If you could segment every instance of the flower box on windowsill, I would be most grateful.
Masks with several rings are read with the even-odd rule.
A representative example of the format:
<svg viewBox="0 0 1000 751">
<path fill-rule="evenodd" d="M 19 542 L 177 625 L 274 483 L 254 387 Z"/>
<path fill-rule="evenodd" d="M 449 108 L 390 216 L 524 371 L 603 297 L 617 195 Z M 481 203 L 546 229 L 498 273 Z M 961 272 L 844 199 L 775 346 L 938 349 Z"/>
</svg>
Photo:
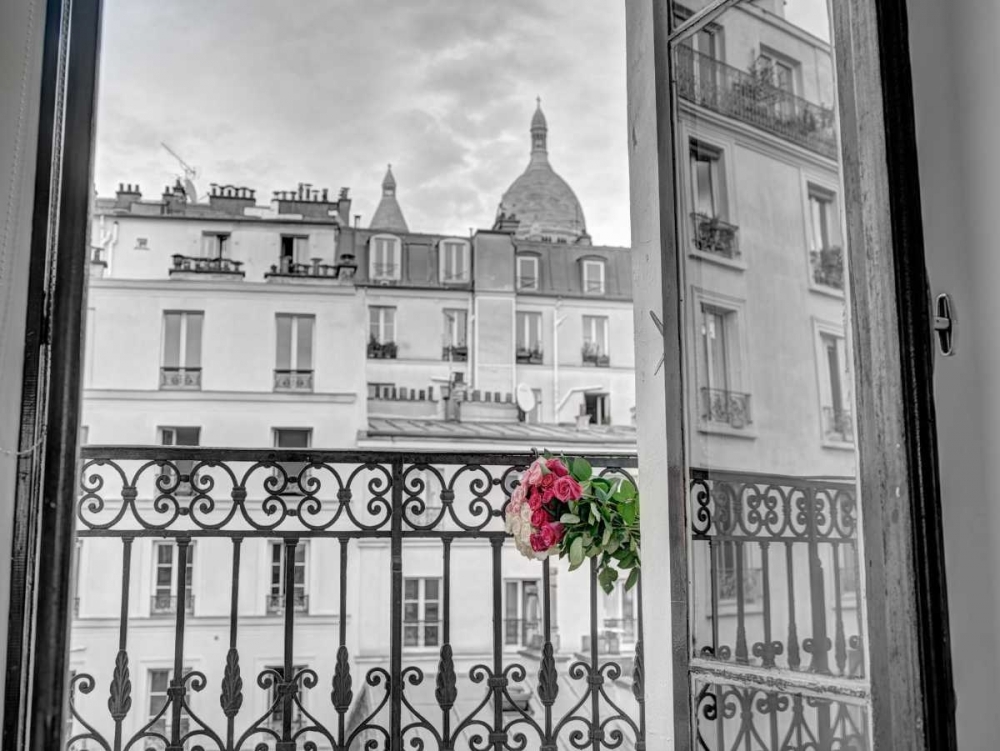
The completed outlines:
<svg viewBox="0 0 1000 751">
<path fill-rule="evenodd" d="M 530 350 L 525 348 L 518 348 L 516 352 L 516 361 L 520 364 L 543 364 L 543 352 L 539 349 L 534 349 Z"/>
<path fill-rule="evenodd" d="M 370 340 L 367 349 L 367 355 L 368 359 L 397 359 L 397 346 L 395 342 L 379 342 L 375 340 Z"/>
<path fill-rule="evenodd" d="M 609 355 L 602 353 L 598 348 L 585 345 L 582 352 L 582 360 L 584 365 L 592 365 L 596 367 L 610 367 L 610 359 Z"/>
<path fill-rule="evenodd" d="M 750 408 L 750 395 L 721 389 L 703 388 L 701 390 L 701 419 L 704 424 L 722 425 L 735 430 L 743 430 L 753 424 Z"/>
<path fill-rule="evenodd" d="M 812 280 L 815 285 L 842 293 L 844 289 L 844 260 L 842 247 L 831 247 L 816 251 L 811 251 L 810 256 L 812 271 Z"/>
<path fill-rule="evenodd" d="M 734 260 L 740 258 L 740 252 L 737 241 L 738 227 L 728 223 L 718 218 L 699 213 L 692 213 L 694 228 L 693 242 L 696 249 L 704 253 L 717 256 L 729 260 Z"/>
</svg>

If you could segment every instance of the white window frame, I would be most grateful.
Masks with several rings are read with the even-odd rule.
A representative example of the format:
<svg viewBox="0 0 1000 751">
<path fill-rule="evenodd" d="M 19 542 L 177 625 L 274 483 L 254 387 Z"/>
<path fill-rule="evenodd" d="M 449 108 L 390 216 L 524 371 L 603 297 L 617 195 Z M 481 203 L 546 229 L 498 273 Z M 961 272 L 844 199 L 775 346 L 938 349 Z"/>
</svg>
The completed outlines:
<svg viewBox="0 0 1000 751">
<path fill-rule="evenodd" d="M 518 254 L 516 257 L 516 287 L 517 291 L 537 291 L 539 288 L 539 273 L 540 265 L 538 256 L 526 254 Z M 531 275 L 525 274 L 524 265 L 529 265 L 533 268 Z M 527 283 L 529 279 L 531 283 Z"/>
<path fill-rule="evenodd" d="M 852 388 L 853 380 L 848 343 L 843 327 L 835 323 L 814 318 L 813 323 L 815 354 L 817 366 L 817 392 L 819 412 L 821 442 L 824 447 L 845 449 L 853 451 L 856 439 L 853 435 L 849 441 L 827 430 L 827 410 L 834 411 L 832 382 L 827 351 L 826 340 L 831 339 L 835 340 L 839 369 L 841 410 L 846 412 L 853 425 L 855 413 Z"/>
<path fill-rule="evenodd" d="M 467 283 L 470 279 L 470 250 L 468 241 L 452 238 L 439 240 L 439 277 L 442 284 L 460 284 Z"/>
<path fill-rule="evenodd" d="M 544 627 L 543 604 L 543 580 L 534 578 L 512 578 L 504 580 L 502 608 L 504 625 L 503 636 L 504 647 L 508 649 L 517 649 L 530 646 L 530 639 L 525 639 L 526 631 L 524 625 L 527 619 L 524 606 L 527 595 L 526 590 L 529 585 L 534 587 L 537 605 L 537 618 L 533 621 L 536 625 L 535 633 L 541 635 Z M 508 622 L 512 615 L 516 623 L 516 639 L 512 641 L 509 637 Z M 512 586 L 515 590 L 512 609 L 511 591 Z"/>
<path fill-rule="evenodd" d="M 158 429 L 159 439 L 159 445 L 166 446 L 200 446 L 201 430 L 200 426 L 162 426 Z M 177 433 L 182 430 L 196 430 L 196 443 L 177 443 Z M 192 469 L 196 462 L 192 460 L 179 460 L 175 462 L 181 474 L 192 475 Z M 181 483 L 176 490 L 176 496 L 193 494 L 192 484 L 194 479 L 192 476 L 192 483 Z M 173 469 L 164 465 L 162 474 L 173 475 Z"/>
<path fill-rule="evenodd" d="M 306 314 L 277 313 L 275 317 L 276 347 L 276 354 L 275 369 L 280 370 L 280 361 L 278 352 L 281 347 L 281 343 L 279 333 L 278 320 L 284 318 L 291 318 L 289 330 L 290 341 L 289 346 L 289 371 L 297 373 L 303 373 L 312 372 L 314 368 L 316 333 L 315 315 Z M 298 346 L 299 342 L 299 330 L 303 320 L 309 320 L 311 345 L 309 360 L 305 367 L 300 367 Z"/>
<path fill-rule="evenodd" d="M 532 345 L 532 333 L 534 333 L 538 350 L 543 352 L 544 356 L 542 333 L 542 315 L 540 311 L 516 311 L 515 316 L 515 323 L 517 330 L 515 340 L 515 345 L 516 349 L 527 349 L 530 353 L 534 348 Z M 523 335 L 524 346 L 521 345 L 521 338 Z"/>
<path fill-rule="evenodd" d="M 231 257 L 232 240 L 232 236 L 230 232 L 222 231 L 204 231 L 202 235 L 201 245 L 202 259 L 210 260 L 221 259 L 227 259 Z"/>
<path fill-rule="evenodd" d="M 403 585 L 403 650 L 439 649 L 443 642 L 443 622 L 444 618 L 443 605 L 443 582 L 442 577 L 405 577 Z M 427 606 L 430 602 L 437 605 L 437 619 L 433 621 L 428 621 L 427 614 Z M 433 599 L 427 597 L 427 584 L 430 580 L 437 583 L 437 597 Z M 417 582 L 417 598 L 407 596 L 407 583 L 412 581 Z M 407 605 L 417 604 L 417 620 L 410 619 L 406 617 Z M 407 644 L 408 633 L 412 632 L 415 627 L 417 636 L 417 644 Z M 436 637 L 432 640 L 428 639 L 428 628 L 432 629 Z"/>
<path fill-rule="evenodd" d="M 285 543 L 281 540 L 269 540 L 268 545 L 267 568 L 268 575 L 267 584 L 267 593 L 268 597 L 267 610 L 268 614 L 274 615 L 281 614 L 284 608 Z M 301 566 L 303 575 L 302 585 L 295 585 L 295 589 L 300 591 L 293 592 L 293 597 L 301 597 L 301 606 L 296 606 L 296 613 L 308 613 L 309 607 L 310 546 L 308 540 L 299 540 L 294 553 L 296 559 L 292 562 L 296 568 Z M 277 551 L 279 560 L 275 561 L 275 551 Z M 275 571 L 277 567 L 277 582 L 275 582 Z M 301 554 L 301 561 L 297 560 Z"/>
<path fill-rule="evenodd" d="M 692 213 L 704 214 L 698 204 L 699 187 L 696 163 L 700 161 L 706 161 L 710 162 L 712 209 L 713 214 L 707 216 L 728 222 L 728 217 L 726 197 L 726 178 L 725 149 L 715 144 L 706 142 L 699 138 L 692 138 L 688 139 L 688 154 L 691 209 Z"/>
<path fill-rule="evenodd" d="M 587 345 L 597 345 L 597 355 L 609 357 L 610 353 L 609 348 L 609 332 L 610 324 L 608 316 L 583 315 L 582 319 L 583 337 L 583 344 L 586 350 Z"/>
<path fill-rule="evenodd" d="M 587 258 L 582 260 L 581 265 L 581 281 L 583 293 L 587 295 L 604 295 L 606 292 L 606 261 L 602 259 Z M 596 280 L 592 277 L 596 270 Z"/>
<path fill-rule="evenodd" d="M 151 614 L 158 615 L 165 615 L 169 610 L 153 608 L 153 599 L 161 597 L 178 598 L 178 591 L 176 571 L 179 554 L 179 548 L 174 540 L 155 540 L 152 547 L 151 595 L 150 602 Z M 193 613 L 194 560 L 196 544 L 193 542 L 188 545 L 185 577 L 187 581 L 186 590 L 187 599 L 193 606 L 186 612 Z M 170 550 L 169 573 L 169 587 L 164 589 L 158 584 L 158 574 L 163 567 L 160 561 L 160 550 Z M 178 601 L 175 606 L 187 608 L 187 602 L 183 603 Z"/>
<path fill-rule="evenodd" d="M 280 731 L 283 723 L 283 707 L 277 696 L 278 682 L 274 681 L 268 690 L 266 707 L 270 710 L 273 705 L 274 710 L 269 712 L 266 722 L 267 727 Z M 293 701 L 291 727 L 294 732 L 303 726 L 305 719 L 303 709 L 306 704 L 307 691 L 301 691 L 297 694 L 301 707 Z M 307 664 L 294 664 L 291 669 L 292 675 L 284 677 L 289 679 L 309 668 Z M 283 674 L 284 664 L 266 664 L 263 669 L 274 671 L 279 674 Z"/>
<path fill-rule="evenodd" d="M 394 235 L 381 234 L 372 236 L 369 240 L 369 276 L 371 280 L 376 281 L 382 280 L 397 281 L 401 278 L 401 240 Z M 389 256 L 386 258 L 379 258 L 383 255 Z"/>
<path fill-rule="evenodd" d="M 377 340 L 378 344 L 396 343 L 396 306 L 385 306 L 371 305 L 369 308 L 369 340 L 374 332 L 372 328 L 377 328 L 378 332 Z M 387 337 L 387 332 L 392 334 Z"/>
<path fill-rule="evenodd" d="M 202 367 L 202 360 L 201 356 L 204 344 L 204 321 L 205 317 L 203 311 L 172 310 L 164 310 L 162 319 L 161 367 L 168 368 L 193 369 Z M 167 326 L 168 316 L 180 316 L 178 347 L 176 358 L 178 365 L 167 365 L 168 358 L 167 345 Z M 191 319 L 196 317 L 201 319 L 197 366 L 187 362 L 187 341 Z"/>
<path fill-rule="evenodd" d="M 800 74 L 801 64 L 796 60 L 765 46 L 761 45 L 757 59 L 764 59 L 770 67 L 772 72 L 772 83 L 775 87 L 792 95 L 797 96 L 800 88 L 798 79 Z M 778 72 L 779 66 L 787 71 L 790 85 L 789 89 L 782 88 L 779 83 Z"/>
<path fill-rule="evenodd" d="M 154 695 L 163 695 L 164 705 L 168 700 L 166 692 L 153 691 L 153 673 L 166 674 L 168 690 L 173 674 L 173 668 L 165 666 L 146 667 L 146 716 L 145 723 L 149 723 L 158 712 L 151 711 L 151 705 Z M 152 726 L 151 730 L 165 732 L 168 736 L 171 719 L 170 710 L 168 710 L 161 716 L 157 724 Z M 190 729 L 190 720 L 188 716 L 182 715 L 181 722 L 181 735 L 186 735 Z M 191 672 L 192 667 L 186 666 L 182 670 L 182 675 L 186 675 Z"/>
<path fill-rule="evenodd" d="M 704 433 L 716 433 L 752 439 L 757 437 L 755 423 L 751 422 L 738 429 L 728 424 L 702 419 L 703 405 L 702 388 L 718 388 L 712 383 L 706 382 L 708 366 L 702 333 L 703 319 L 702 311 L 707 306 L 726 315 L 727 361 L 727 390 L 733 393 L 750 394 L 751 421 L 753 412 L 753 390 L 750 376 L 748 347 L 745 335 L 749 329 L 746 317 L 746 304 L 744 300 L 706 291 L 697 287 L 692 287 L 691 301 L 691 313 L 694 324 L 689 331 L 692 337 L 689 347 L 697 355 L 691 359 L 690 376 L 697 387 L 693 391 L 693 414 L 697 415 L 697 430 Z"/>
<path fill-rule="evenodd" d="M 284 258 L 290 258 L 289 264 L 306 264 L 310 263 L 309 252 L 310 245 L 309 240 L 309 235 L 304 235 L 288 233 L 284 233 L 280 235 L 279 248 L 279 260 L 282 265 L 280 271 L 288 271 L 284 267 Z M 285 244 L 286 240 L 291 240 L 292 246 L 292 253 L 290 257 L 285 255 Z"/>
</svg>

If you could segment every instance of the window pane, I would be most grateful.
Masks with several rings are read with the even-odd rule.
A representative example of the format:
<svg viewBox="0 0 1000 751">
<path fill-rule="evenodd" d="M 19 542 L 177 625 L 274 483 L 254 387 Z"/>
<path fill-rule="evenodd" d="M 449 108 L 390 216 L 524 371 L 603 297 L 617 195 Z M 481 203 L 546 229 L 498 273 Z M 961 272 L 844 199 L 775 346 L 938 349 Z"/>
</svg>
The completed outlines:
<svg viewBox="0 0 1000 751">
<path fill-rule="evenodd" d="M 202 333 L 203 315 L 200 313 L 189 313 L 185 315 L 186 321 L 186 343 L 184 367 L 193 368 L 201 367 L 201 353 Z"/>
<path fill-rule="evenodd" d="M 415 602 L 408 602 L 404 604 L 404 620 L 414 622 L 420 620 L 419 613 L 419 605 Z"/>
<path fill-rule="evenodd" d="M 439 580 L 435 579 L 427 579 L 425 582 L 425 599 L 430 600 L 435 600 L 439 599 Z"/>
<path fill-rule="evenodd" d="M 419 597 L 419 580 L 415 579 L 406 579 L 404 582 L 404 597 L 408 600 L 417 600 Z"/>
<path fill-rule="evenodd" d="M 310 316 L 301 316 L 297 318 L 297 361 L 294 367 L 299 370 L 312 370 L 312 360 L 313 330 L 314 318 Z"/>
<path fill-rule="evenodd" d="M 280 370 L 286 370 L 291 369 L 292 321 L 292 317 L 285 315 L 278 315 L 276 318 L 276 337 L 277 341 L 276 368 Z"/>
<path fill-rule="evenodd" d="M 169 368 L 181 366 L 180 357 L 180 340 L 181 314 L 177 313 L 164 313 L 164 342 L 163 365 Z"/>
</svg>

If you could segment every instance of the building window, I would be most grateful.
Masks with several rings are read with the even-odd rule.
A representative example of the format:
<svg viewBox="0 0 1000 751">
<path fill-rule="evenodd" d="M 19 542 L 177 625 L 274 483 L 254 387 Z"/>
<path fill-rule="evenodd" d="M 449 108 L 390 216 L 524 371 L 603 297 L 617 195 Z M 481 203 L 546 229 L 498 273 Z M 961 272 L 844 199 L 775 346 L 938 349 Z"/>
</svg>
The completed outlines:
<svg viewBox="0 0 1000 751">
<path fill-rule="evenodd" d="M 582 288 L 585 294 L 592 295 L 601 295 L 605 293 L 605 275 L 606 265 L 603 260 L 589 259 L 582 260 Z"/>
<path fill-rule="evenodd" d="M 266 723 L 273 729 L 280 732 L 284 724 L 285 712 L 285 705 L 278 693 L 278 681 L 274 681 L 268 690 L 268 706 L 272 707 Z M 288 682 L 302 671 L 307 669 L 307 665 L 292 665 L 290 676 L 284 676 L 284 665 L 271 665 L 265 667 L 265 670 L 272 671 Z M 303 710 L 293 700 L 291 707 L 291 730 L 296 733 L 303 725 Z M 301 693 L 298 700 L 304 703 L 304 697 Z"/>
<path fill-rule="evenodd" d="M 304 391 L 308 392 L 313 390 L 313 344 L 315 317 L 310 315 L 277 314 L 276 319 L 276 339 L 277 345 L 274 387 L 275 391 Z"/>
<path fill-rule="evenodd" d="M 693 242 L 697 250 L 726 258 L 733 259 L 740 255 L 737 240 L 737 228 L 726 221 L 727 217 L 723 163 L 723 151 L 692 139 L 689 150 L 692 216 L 694 229 Z"/>
<path fill-rule="evenodd" d="M 468 357 L 467 337 L 468 313 L 466 309 L 445 309 L 443 313 L 444 317 L 443 359 L 449 361 L 467 361 Z"/>
<path fill-rule="evenodd" d="M 284 613 L 285 604 L 285 587 L 286 545 L 281 541 L 271 541 L 270 546 L 270 587 L 267 604 L 267 613 L 272 615 Z M 293 573 L 293 590 L 292 594 L 295 612 L 307 613 L 309 608 L 309 600 L 307 592 L 307 542 L 299 542 L 294 549 Z"/>
<path fill-rule="evenodd" d="M 844 290 L 844 260 L 843 253 L 836 240 L 838 226 L 835 196 L 832 192 L 810 185 L 808 189 L 810 257 L 813 283 L 838 290 Z"/>
<path fill-rule="evenodd" d="M 608 318 L 604 316 L 583 316 L 583 339 L 582 358 L 584 363 L 599 366 L 609 366 L 610 362 L 609 353 Z"/>
<path fill-rule="evenodd" d="M 724 540 L 716 542 L 716 553 L 717 559 L 714 566 L 716 573 L 716 585 L 719 600 L 723 602 L 734 602 L 741 598 L 744 603 L 756 602 L 761 597 L 761 569 L 759 563 L 750 555 L 752 548 L 738 541 Z M 740 575 L 742 575 L 742 594 L 740 590 Z"/>
<path fill-rule="evenodd" d="M 370 267 L 369 274 L 371 279 L 375 281 L 397 281 L 401 278 L 400 240 L 394 236 L 378 235 L 371 238 L 369 245 L 370 251 Z"/>
<path fill-rule="evenodd" d="M 136 237 L 136 243 L 135 250 L 149 250 L 148 242 L 148 238 L 144 237 Z"/>
<path fill-rule="evenodd" d="M 154 571 L 153 594 L 151 598 L 151 616 L 174 615 L 178 604 L 178 589 L 175 562 L 179 557 L 179 547 L 172 542 L 155 542 L 153 550 Z M 191 590 L 193 579 L 193 565 L 195 546 L 192 544 L 187 547 L 184 576 L 185 584 L 185 593 L 184 604 L 186 613 L 193 613 L 194 598 Z"/>
<path fill-rule="evenodd" d="M 698 377 L 701 400 L 701 415 L 703 422 L 725 425 L 738 429 L 746 428 L 751 422 L 749 395 L 738 391 L 737 372 L 739 357 L 737 319 L 736 311 L 704 302 L 700 304 L 699 314 Z"/>
<path fill-rule="evenodd" d="M 161 464 L 161 474 L 167 478 L 164 482 L 169 483 L 168 488 L 177 483 L 177 487 L 172 494 L 188 496 L 192 494 L 195 481 L 193 470 L 196 460 L 178 459 L 169 464 Z M 160 444 L 164 446 L 200 446 L 200 427 L 165 427 L 160 429 Z"/>
<path fill-rule="evenodd" d="M 636 598 L 637 589 L 627 590 L 623 586 L 617 586 L 610 595 L 605 595 L 603 631 L 601 635 L 604 651 L 610 653 L 618 653 L 622 644 L 633 644 L 637 641 L 638 627 L 638 612 Z"/>
<path fill-rule="evenodd" d="M 762 49 L 758 59 L 758 68 L 765 74 L 768 83 L 781 91 L 794 96 L 796 88 L 796 72 L 798 68 L 798 64 L 789 59 L 771 51 Z M 786 101 L 791 105 L 791 99 L 787 97 Z"/>
<path fill-rule="evenodd" d="M 201 360 L 203 317 L 203 312 L 182 311 L 164 312 L 164 335 L 160 385 L 160 389 L 201 389 Z"/>
<path fill-rule="evenodd" d="M 468 282 L 470 277 L 469 270 L 469 245 L 466 241 L 456 240 L 443 240 L 439 243 L 440 265 L 440 279 L 442 283 L 461 283 Z"/>
<path fill-rule="evenodd" d="M 525 411 L 519 407 L 518 412 L 518 418 L 520 422 L 531 424 L 539 424 L 542 420 L 542 389 L 531 389 L 534 399 L 534 405 L 531 410 Z"/>
<path fill-rule="evenodd" d="M 404 582 L 404 635 L 403 643 L 405 647 L 438 647 L 440 642 L 439 632 L 441 620 L 440 607 L 440 578 L 406 578 Z"/>
<path fill-rule="evenodd" d="M 840 443 L 854 443 L 853 419 L 849 398 L 849 388 L 851 377 L 848 371 L 844 337 L 830 332 L 820 332 L 819 337 L 820 365 L 820 388 L 823 434 L 825 440 Z"/>
<path fill-rule="evenodd" d="M 202 234 L 202 258 L 215 260 L 218 259 L 228 259 L 230 256 L 230 247 L 231 245 L 229 233 L 221 233 L 207 232 Z"/>
<path fill-rule="evenodd" d="M 283 473 L 276 470 L 275 475 L 278 479 L 279 486 L 284 486 L 279 495 L 297 495 L 306 491 L 310 474 L 307 468 L 309 463 L 305 461 L 282 461 L 279 465 Z M 274 444 L 276 448 L 295 449 L 305 449 L 311 446 L 312 429 L 295 429 L 282 428 L 274 430 Z"/>
<path fill-rule="evenodd" d="M 541 645 L 542 625 L 540 594 L 540 585 L 537 579 L 531 580 L 513 580 L 505 582 L 504 599 L 504 644 L 510 646 L 536 647 Z"/>
<path fill-rule="evenodd" d="M 367 351 L 368 359 L 394 359 L 397 355 L 396 334 L 396 308 L 385 306 L 370 306 L 369 311 L 369 337 Z"/>
<path fill-rule="evenodd" d="M 590 424 L 605 425 L 611 425 L 610 400 L 610 395 L 606 393 L 595 393 L 584 393 L 584 413 L 588 415 Z"/>
<path fill-rule="evenodd" d="M 296 272 L 296 266 L 303 266 L 309 264 L 309 236 L 281 235 L 280 243 L 279 269 L 281 273 L 287 274 Z"/>
<path fill-rule="evenodd" d="M 149 727 L 148 732 L 155 733 L 170 738 L 169 719 L 166 709 L 168 702 L 168 690 L 170 686 L 171 669 L 152 669 L 148 671 L 149 692 L 148 717 L 147 722 L 154 723 Z M 180 731 L 182 737 L 188 734 L 190 725 L 190 719 L 182 714 Z M 184 667 L 182 675 L 186 675 L 191 671 L 191 667 Z"/>
<path fill-rule="evenodd" d="M 367 382 L 368 399 L 392 399 L 396 392 L 396 384 L 385 382 Z"/>
<path fill-rule="evenodd" d="M 543 360 L 542 341 L 542 317 L 540 312 L 516 312 L 516 358 L 518 363 L 542 364 Z"/>
<path fill-rule="evenodd" d="M 518 291 L 535 291 L 539 289 L 539 257 L 530 255 L 518 255 L 516 258 L 516 287 Z"/>
</svg>

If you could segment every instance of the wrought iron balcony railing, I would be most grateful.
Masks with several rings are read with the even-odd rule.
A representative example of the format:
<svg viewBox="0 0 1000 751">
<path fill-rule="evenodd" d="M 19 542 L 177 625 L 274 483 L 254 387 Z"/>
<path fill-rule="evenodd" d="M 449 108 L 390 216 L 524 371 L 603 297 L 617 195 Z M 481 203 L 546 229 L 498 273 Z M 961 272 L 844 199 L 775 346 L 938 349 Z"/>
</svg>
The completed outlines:
<svg viewBox="0 0 1000 751">
<path fill-rule="evenodd" d="M 817 284 L 839 290 L 844 290 L 844 255 L 841 247 L 830 247 L 816 251 L 811 251 L 810 256 L 813 280 Z"/>
<path fill-rule="evenodd" d="M 179 254 L 172 255 L 173 265 L 170 271 L 171 275 L 183 273 L 225 275 L 242 278 L 245 274 L 242 269 L 243 262 L 221 257 L 192 257 Z"/>
<path fill-rule="evenodd" d="M 444 361 L 465 362 L 468 358 L 468 346 L 463 344 L 464 345 L 443 345 L 442 358 Z"/>
<path fill-rule="evenodd" d="M 207 748 L 307 747 L 358 748 L 563 748 L 587 728 L 594 744 L 636 751 L 644 746 L 642 645 L 636 644 L 631 680 L 621 674 L 621 663 L 599 652 L 600 610 L 604 601 L 593 565 L 558 577 L 559 587 L 576 581 L 588 603 L 592 647 L 568 668 L 556 659 L 552 561 L 536 562 L 540 618 L 532 628 L 538 648 L 514 652 L 505 646 L 503 555 L 513 548 L 504 529 L 503 509 L 530 455 L 166 447 L 84 446 L 81 491 L 75 505 L 79 537 L 89 545 L 101 543 L 113 562 L 119 600 L 112 609 L 126 616 L 108 628 L 118 653 L 73 675 L 70 703 L 74 733 L 69 742 L 107 748 L 182 747 L 193 739 Z M 150 659 L 148 634 L 127 617 L 144 540 L 172 541 L 174 571 L 185 571 L 194 544 L 199 545 L 199 567 L 212 555 L 215 566 L 229 571 L 229 590 L 212 604 L 228 603 L 228 640 L 205 640 L 196 623 L 175 612 L 171 654 L 157 644 L 155 659 L 181 667 L 197 649 L 200 670 L 172 669 L 166 700 L 153 722 L 133 721 L 142 703 L 134 693 L 137 666 Z M 279 638 L 267 641 L 266 654 L 248 652 L 263 627 L 239 609 L 251 544 L 280 545 L 282 586 Z M 360 607 L 389 608 L 385 652 L 355 655 L 347 634 L 348 577 L 358 574 L 357 555 L 385 546 L 387 568 L 360 571 L 373 595 L 361 597 Z M 341 597 L 331 599 L 336 625 L 311 638 L 295 587 L 298 546 L 307 542 L 311 558 L 333 563 L 323 571 Z M 438 644 L 430 649 L 403 649 L 410 611 L 404 609 L 407 576 L 427 576 L 426 569 L 413 570 L 412 550 L 437 557 L 434 595 L 423 589 L 421 616 L 434 603 Z M 198 494 L 181 498 L 156 483 L 164 465 L 178 466 L 188 462 L 198 479 Z M 606 476 L 627 475 L 636 464 L 635 456 L 589 456 L 597 471 Z M 302 666 L 296 658 L 302 654 L 333 655 L 315 666 Z M 176 601 L 186 601 L 190 586 L 182 575 L 177 580 Z M 309 480 L 292 483 L 286 467 L 302 467 Z M 483 603 L 483 612 L 468 616 L 472 600 Z M 302 496 L 290 498 L 285 492 L 293 485 Z M 430 660 L 435 664 L 433 677 L 424 674 Z M 386 597 L 373 594 L 384 583 Z"/>
<path fill-rule="evenodd" d="M 693 243 L 698 250 L 732 260 L 740 256 L 737 237 L 738 229 L 736 225 L 730 224 L 718 218 L 699 213 L 692 213 L 694 228 Z"/>
<path fill-rule="evenodd" d="M 397 347 L 396 343 L 391 341 L 385 342 L 380 342 L 374 339 L 370 339 L 367 346 L 367 359 L 396 359 L 397 355 Z"/>
<path fill-rule="evenodd" d="M 538 347 L 533 348 L 517 347 L 516 352 L 516 359 L 517 363 L 526 364 L 542 364 L 544 359 L 542 349 Z"/>
<path fill-rule="evenodd" d="M 854 431 L 853 418 L 850 411 L 842 408 L 823 407 L 824 434 L 827 439 L 847 443 L 854 443 Z"/>
<path fill-rule="evenodd" d="M 312 263 L 294 263 L 287 257 L 281 259 L 280 263 L 271 265 L 270 270 L 264 277 L 281 277 L 281 276 L 302 278 L 335 280 L 339 278 L 340 266 L 333 264 L 324 264 L 316 260 Z"/>
<path fill-rule="evenodd" d="M 161 367 L 160 389 L 167 390 L 197 390 L 201 389 L 202 379 L 202 367 Z"/>
<path fill-rule="evenodd" d="M 719 389 L 703 387 L 701 391 L 702 406 L 701 417 L 703 422 L 725 425 L 737 429 L 743 429 L 752 424 L 749 394 Z"/>
<path fill-rule="evenodd" d="M 151 616 L 167 616 L 176 614 L 177 610 L 178 596 L 167 594 L 153 594 L 150 599 L 150 612 Z M 186 614 L 193 614 L 194 610 L 194 596 L 188 592 L 184 597 L 185 607 Z"/>
<path fill-rule="evenodd" d="M 286 596 L 282 593 L 276 593 L 272 592 L 267 596 L 266 611 L 268 615 L 279 615 L 283 613 L 286 606 Z M 295 592 L 292 597 L 295 613 L 309 613 L 309 595 L 299 592 Z"/>
<path fill-rule="evenodd" d="M 599 367 L 610 367 L 610 357 L 601 346 L 589 342 L 584 344 L 582 351 L 582 363 L 589 364 Z"/>
<path fill-rule="evenodd" d="M 276 369 L 274 372 L 274 391 L 309 392 L 313 391 L 313 370 L 288 370 Z"/>
<path fill-rule="evenodd" d="M 698 52 L 687 46 L 679 46 L 677 50 L 676 78 L 679 97 L 778 136 L 830 158 L 837 157 L 837 140 L 834 111 L 830 108 L 815 104 L 775 85 L 770 71 L 766 68 L 756 68 L 747 72 L 725 64 L 711 56 Z"/>
</svg>

